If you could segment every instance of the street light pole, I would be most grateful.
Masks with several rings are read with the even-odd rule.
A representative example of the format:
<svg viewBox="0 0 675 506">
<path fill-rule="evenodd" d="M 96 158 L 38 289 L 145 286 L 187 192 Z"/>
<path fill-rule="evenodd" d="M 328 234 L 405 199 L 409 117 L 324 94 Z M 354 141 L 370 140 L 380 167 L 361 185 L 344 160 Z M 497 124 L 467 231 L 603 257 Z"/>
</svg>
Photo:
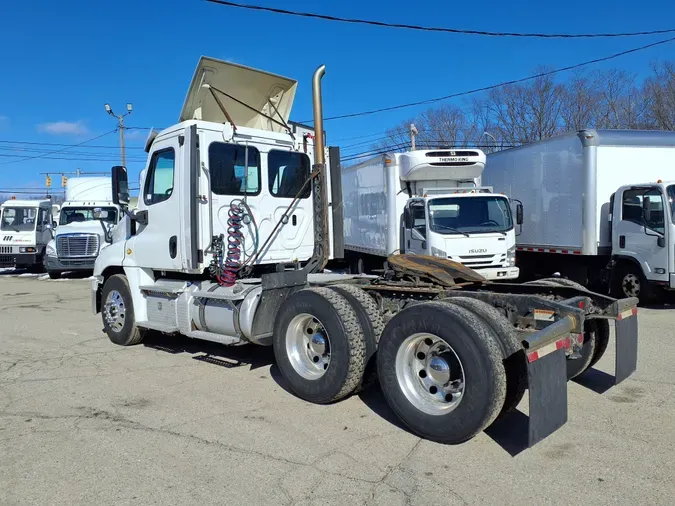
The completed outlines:
<svg viewBox="0 0 675 506">
<path fill-rule="evenodd" d="M 106 103 L 105 108 L 106 112 L 118 120 L 118 127 L 120 135 L 121 164 L 121 165 L 126 167 L 125 149 L 124 132 L 125 128 L 124 123 L 124 117 L 132 113 L 132 103 L 126 103 L 127 113 L 120 115 L 115 115 L 110 105 Z"/>
</svg>

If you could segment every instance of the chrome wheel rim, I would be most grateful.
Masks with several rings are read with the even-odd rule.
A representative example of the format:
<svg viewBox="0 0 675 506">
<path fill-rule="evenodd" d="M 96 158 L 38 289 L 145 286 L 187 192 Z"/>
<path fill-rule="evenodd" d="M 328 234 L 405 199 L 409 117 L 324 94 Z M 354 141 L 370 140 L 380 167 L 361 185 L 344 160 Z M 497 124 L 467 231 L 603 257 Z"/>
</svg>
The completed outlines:
<svg viewBox="0 0 675 506">
<path fill-rule="evenodd" d="M 629 297 L 638 297 L 640 293 L 640 280 L 637 275 L 630 273 L 632 274 L 626 274 L 623 279 L 622 286 L 625 295 Z"/>
<path fill-rule="evenodd" d="M 399 385 L 406 398 L 418 409 L 426 414 L 439 416 L 453 411 L 461 403 L 465 388 L 465 377 L 462 363 L 458 356 L 450 345 L 443 339 L 433 334 L 425 333 L 418 333 L 408 337 L 398 349 L 396 357 L 396 374 Z"/>
<path fill-rule="evenodd" d="M 325 374 L 330 364 L 330 340 L 323 324 L 311 314 L 303 313 L 294 317 L 287 328 L 285 341 L 287 357 L 295 371 L 304 378 L 310 380 L 317 380 Z"/>
<path fill-rule="evenodd" d="M 120 332 L 124 326 L 126 311 L 124 300 L 119 292 L 113 289 L 107 296 L 104 305 L 103 312 L 105 320 L 110 329 L 115 332 Z"/>
</svg>

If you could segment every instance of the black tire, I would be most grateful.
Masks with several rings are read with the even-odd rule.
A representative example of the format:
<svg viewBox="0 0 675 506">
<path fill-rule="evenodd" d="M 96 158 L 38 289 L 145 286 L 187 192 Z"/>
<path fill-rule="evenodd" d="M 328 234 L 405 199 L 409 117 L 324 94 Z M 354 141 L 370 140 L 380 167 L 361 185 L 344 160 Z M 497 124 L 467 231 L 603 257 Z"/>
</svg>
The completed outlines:
<svg viewBox="0 0 675 506">
<path fill-rule="evenodd" d="M 587 320 L 584 326 L 584 330 L 583 343 L 580 352 L 581 357 L 574 359 L 567 358 L 566 362 L 567 374 L 567 379 L 570 380 L 580 375 L 592 366 L 592 361 L 596 354 L 597 348 L 597 337 L 598 335 L 596 323 L 600 320 Z M 576 282 L 562 278 L 544 278 L 541 282 L 556 284 L 560 286 L 566 286 L 582 290 L 587 290 L 584 286 Z M 608 343 L 605 342 L 605 349 Z"/>
<path fill-rule="evenodd" d="M 622 262 L 618 264 L 613 273 L 612 280 L 612 293 L 614 297 L 619 299 L 631 297 L 637 297 L 642 305 L 652 301 L 654 295 L 652 287 L 645 277 L 641 269 L 631 262 Z"/>
<path fill-rule="evenodd" d="M 103 287 L 101 297 L 101 312 L 104 329 L 110 340 L 115 344 L 123 346 L 129 346 L 138 344 L 143 340 L 144 334 L 144 330 L 135 325 L 135 317 L 132 298 L 127 278 L 124 275 L 118 274 L 112 276 L 106 280 Z M 121 298 L 124 313 L 123 324 L 119 330 L 115 330 L 111 325 L 106 317 L 108 312 L 105 307 L 109 294 L 114 291 L 117 292 Z"/>
<path fill-rule="evenodd" d="M 60 271 L 48 271 L 48 275 L 50 279 L 60 279 L 62 274 Z"/>
<path fill-rule="evenodd" d="M 558 285 L 570 287 L 582 290 L 588 290 L 582 285 L 574 281 L 564 278 L 545 278 L 539 281 L 543 282 L 556 284 Z"/>
<path fill-rule="evenodd" d="M 595 325 L 595 330 L 596 342 L 594 354 L 590 363 L 586 369 L 589 369 L 595 365 L 603 356 L 607 348 L 610 337 L 610 332 L 609 321 L 602 319 L 591 320 Z"/>
<path fill-rule="evenodd" d="M 365 262 L 362 256 L 356 255 L 351 257 L 350 264 L 350 274 L 358 274 L 356 275 L 364 274 L 366 270 L 365 267 Z"/>
<path fill-rule="evenodd" d="M 469 440 L 493 422 L 504 404 L 506 388 L 506 378 L 499 345 L 489 328 L 478 316 L 463 308 L 440 302 L 429 302 L 410 306 L 396 314 L 386 326 L 380 341 L 377 356 L 378 375 L 383 393 L 391 409 L 413 432 L 426 439 L 444 443 L 457 444 Z M 396 365 L 398 352 L 408 338 L 418 333 L 428 333 L 443 339 L 453 350 L 461 362 L 465 378 L 465 386 L 463 397 L 454 410 L 441 414 L 427 414 L 412 403 L 402 388 L 398 378 Z"/>
<path fill-rule="evenodd" d="M 583 343 L 580 352 L 581 357 L 574 359 L 567 357 L 566 363 L 567 375 L 567 379 L 570 380 L 576 377 L 588 369 L 590 366 L 596 350 L 596 320 L 587 320 L 584 325 Z"/>
<path fill-rule="evenodd" d="M 290 390 L 299 397 L 310 402 L 322 404 L 336 401 L 354 392 L 362 380 L 366 363 L 366 340 L 357 314 L 346 297 L 329 288 L 310 288 L 295 292 L 284 301 L 278 311 L 274 326 L 273 347 L 277 365 Z M 307 379 L 297 372 L 289 359 L 286 347 L 287 331 L 293 319 L 303 313 L 310 314 L 318 320 L 326 331 L 330 345 L 330 362 L 324 374 L 319 379 Z"/>
<path fill-rule="evenodd" d="M 377 382 L 377 368 L 375 356 L 380 338 L 385 326 L 384 320 L 376 303 L 372 297 L 364 290 L 356 286 L 347 284 L 331 285 L 330 288 L 338 292 L 347 299 L 356 313 L 364 333 L 366 348 L 366 365 L 362 381 L 360 386 L 356 390 L 363 390 L 373 385 Z"/>
<path fill-rule="evenodd" d="M 462 307 L 478 315 L 492 331 L 498 342 L 501 352 L 506 375 L 506 391 L 504 405 L 497 417 L 498 419 L 517 407 L 521 401 L 527 388 L 527 372 L 526 357 L 521 342 L 513 325 L 497 310 L 485 302 L 468 297 L 453 297 L 442 300 L 442 302 Z"/>
</svg>

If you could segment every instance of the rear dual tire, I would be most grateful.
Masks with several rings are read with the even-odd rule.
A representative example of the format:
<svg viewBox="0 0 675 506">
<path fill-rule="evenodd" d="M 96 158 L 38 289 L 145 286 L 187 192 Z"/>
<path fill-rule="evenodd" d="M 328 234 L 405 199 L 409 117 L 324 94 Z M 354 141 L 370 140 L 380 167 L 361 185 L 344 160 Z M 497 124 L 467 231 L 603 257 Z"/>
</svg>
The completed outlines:
<svg viewBox="0 0 675 506">
<path fill-rule="evenodd" d="M 573 379 L 592 367 L 602 357 L 606 350 L 609 339 L 609 325 L 606 320 L 598 319 L 590 319 L 585 322 L 584 328 L 583 343 L 579 351 L 580 357 L 575 359 L 567 358 L 566 363 L 568 380 Z M 570 280 L 562 278 L 545 278 L 540 280 L 524 283 L 527 284 L 541 284 L 549 286 L 564 286 L 582 290 L 586 290 L 585 286 Z"/>
<path fill-rule="evenodd" d="M 415 433 L 424 438 L 444 443 L 457 444 L 469 440 L 492 423 L 503 408 L 507 389 L 507 380 L 499 344 L 491 328 L 476 314 L 463 307 L 442 302 L 429 302 L 410 306 L 396 314 L 387 324 L 380 341 L 377 356 L 378 377 L 386 400 L 396 415 Z"/>
<path fill-rule="evenodd" d="M 302 399 L 313 403 L 324 404 L 339 400 L 354 392 L 362 381 L 367 360 L 367 343 L 359 315 L 347 298 L 337 291 L 323 287 L 304 289 L 293 293 L 284 301 L 278 311 L 274 326 L 273 347 L 277 365 L 291 392 Z"/>
</svg>

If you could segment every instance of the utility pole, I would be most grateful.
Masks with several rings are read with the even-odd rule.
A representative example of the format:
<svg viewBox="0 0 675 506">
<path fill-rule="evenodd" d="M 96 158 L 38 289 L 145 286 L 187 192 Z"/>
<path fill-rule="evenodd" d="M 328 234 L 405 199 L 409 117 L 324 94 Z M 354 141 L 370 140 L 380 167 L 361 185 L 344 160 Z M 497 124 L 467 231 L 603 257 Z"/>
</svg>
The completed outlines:
<svg viewBox="0 0 675 506">
<path fill-rule="evenodd" d="M 418 134 L 418 130 L 416 128 L 414 124 L 410 124 L 411 144 L 411 149 L 413 152 L 416 148 L 416 140 L 415 136 Z"/>
<path fill-rule="evenodd" d="M 127 102 L 126 107 L 127 111 L 125 114 L 119 115 L 114 114 L 110 105 L 106 103 L 104 106 L 107 113 L 114 117 L 118 120 L 118 127 L 120 135 L 121 164 L 121 165 L 126 167 L 125 149 L 124 138 L 124 117 L 132 113 L 132 104 Z"/>
</svg>

